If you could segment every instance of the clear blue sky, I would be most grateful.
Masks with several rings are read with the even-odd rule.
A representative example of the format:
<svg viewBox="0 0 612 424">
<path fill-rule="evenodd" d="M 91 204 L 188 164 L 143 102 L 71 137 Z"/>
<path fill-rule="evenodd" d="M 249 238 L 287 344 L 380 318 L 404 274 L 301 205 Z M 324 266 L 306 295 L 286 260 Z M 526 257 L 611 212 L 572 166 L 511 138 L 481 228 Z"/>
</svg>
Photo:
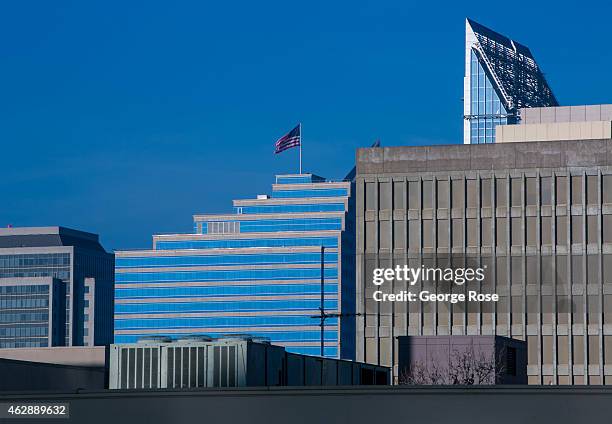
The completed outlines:
<svg viewBox="0 0 612 424">
<path fill-rule="evenodd" d="M 380 136 L 383 146 L 462 142 L 462 105 L 464 22 L 466 15 L 531 47 L 561 104 L 612 103 L 610 4 L 532 2 L 529 6 L 473 1 L 466 2 L 308 1 L 255 2 L 251 1 L 108 2 L 27 1 L 4 2 L 0 10 L 0 226 L 64 225 L 99 233 L 107 249 L 149 248 L 152 233 L 189 232 L 192 228 L 191 214 L 231 211 L 231 200 L 268 192 L 275 173 L 296 172 L 297 160 L 294 151 L 275 157 L 272 153 L 274 140 L 300 120 L 304 125 L 304 169 L 332 178 L 341 178 L 353 165 L 355 147 L 367 146 Z"/>
</svg>

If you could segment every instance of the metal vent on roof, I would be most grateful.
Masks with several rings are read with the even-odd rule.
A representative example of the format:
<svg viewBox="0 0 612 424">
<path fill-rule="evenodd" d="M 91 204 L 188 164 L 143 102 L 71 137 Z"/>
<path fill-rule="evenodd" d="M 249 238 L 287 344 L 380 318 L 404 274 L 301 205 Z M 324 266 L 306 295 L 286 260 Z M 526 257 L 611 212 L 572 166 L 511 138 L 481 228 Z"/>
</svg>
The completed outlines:
<svg viewBox="0 0 612 424">
<path fill-rule="evenodd" d="M 172 342 L 172 338 L 165 336 L 144 336 L 140 338 L 139 338 L 137 342 L 139 344 L 151 344 L 164 343 L 168 343 Z"/>
<path fill-rule="evenodd" d="M 213 338 L 207 335 L 186 335 L 188 336 L 183 336 L 175 340 L 179 343 L 198 342 L 209 342 L 213 340 Z"/>
<path fill-rule="evenodd" d="M 252 335 L 248 334 L 236 333 L 232 333 L 228 334 L 225 334 L 221 336 L 216 340 L 224 342 L 241 341 L 252 341 L 255 339 Z"/>
</svg>

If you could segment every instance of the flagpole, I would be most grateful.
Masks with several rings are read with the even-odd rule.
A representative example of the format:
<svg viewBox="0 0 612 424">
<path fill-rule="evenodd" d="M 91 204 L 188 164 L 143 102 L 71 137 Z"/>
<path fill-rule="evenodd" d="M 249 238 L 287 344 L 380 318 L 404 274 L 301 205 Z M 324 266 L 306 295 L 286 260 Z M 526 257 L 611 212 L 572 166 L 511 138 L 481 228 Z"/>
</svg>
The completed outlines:
<svg viewBox="0 0 612 424">
<path fill-rule="evenodd" d="M 302 172 L 302 132 L 301 121 L 299 124 L 300 137 L 299 154 L 299 173 L 301 176 Z"/>
</svg>

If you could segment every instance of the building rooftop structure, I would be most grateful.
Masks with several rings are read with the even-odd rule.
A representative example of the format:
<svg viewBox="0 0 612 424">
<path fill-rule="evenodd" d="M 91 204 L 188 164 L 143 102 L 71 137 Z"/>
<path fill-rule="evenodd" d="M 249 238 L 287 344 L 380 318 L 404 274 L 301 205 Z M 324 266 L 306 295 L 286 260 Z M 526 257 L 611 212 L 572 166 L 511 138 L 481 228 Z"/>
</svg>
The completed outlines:
<svg viewBox="0 0 612 424">
<path fill-rule="evenodd" d="M 49 227 L 20 227 L 0 228 L 0 248 L 44 247 L 55 246 L 72 246 L 76 245 L 86 248 L 104 251 L 104 248 L 100 244 L 98 235 L 91 233 L 59 226 L 51 226 Z"/>
<path fill-rule="evenodd" d="M 517 122 L 519 108 L 557 106 L 558 102 L 546 80 L 531 51 L 528 47 L 494 31 L 470 19 L 466 19 L 465 69 L 464 88 L 464 144 L 491 143 L 495 141 L 494 127 L 501 124 L 512 124 Z"/>
<path fill-rule="evenodd" d="M 390 368 L 351 361 L 319 357 L 287 352 L 284 347 L 272 344 L 267 340 L 242 334 L 222 336 L 216 339 L 207 336 L 197 335 L 175 339 L 167 337 L 146 337 L 133 344 L 114 344 L 110 346 L 109 389 L 199 388 L 216 387 L 315 386 L 390 385 Z"/>
<path fill-rule="evenodd" d="M 394 173 L 400 174 L 409 173 L 445 171 L 457 171 L 462 172 L 479 170 L 492 172 L 499 169 L 550 168 L 601 166 L 612 166 L 612 144 L 607 139 L 586 141 L 579 140 L 514 143 L 490 146 L 450 145 L 415 146 L 404 146 L 380 148 L 363 148 L 357 150 L 357 174 L 367 174 Z"/>
<path fill-rule="evenodd" d="M 545 107 L 537 107 L 523 108 L 519 110 L 520 119 L 519 124 L 523 125 L 528 124 L 563 123 L 564 122 L 581 122 L 604 121 L 612 121 L 612 104 L 595 104 L 593 105 L 579 105 L 567 106 Z"/>
<path fill-rule="evenodd" d="M 612 140 L 612 104 L 606 104 L 597 105 L 585 105 L 554 107 L 523 108 L 519 110 L 520 119 L 517 125 L 500 125 L 496 127 L 496 142 L 500 143 L 513 142 L 580 140 Z"/>
</svg>

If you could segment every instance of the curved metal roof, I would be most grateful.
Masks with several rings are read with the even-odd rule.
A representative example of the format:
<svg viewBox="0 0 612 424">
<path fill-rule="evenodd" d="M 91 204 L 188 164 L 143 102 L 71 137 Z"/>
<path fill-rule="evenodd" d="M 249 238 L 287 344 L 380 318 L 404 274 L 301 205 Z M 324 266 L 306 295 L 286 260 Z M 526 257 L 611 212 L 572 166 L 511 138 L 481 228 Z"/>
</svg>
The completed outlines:
<svg viewBox="0 0 612 424">
<path fill-rule="evenodd" d="M 559 104 L 529 48 L 468 18 L 466 22 L 466 31 L 472 31 L 477 41 L 471 47 L 476 54 L 479 61 L 489 76 L 500 98 L 505 104 L 506 110 L 515 111 L 519 108 L 526 107 L 535 107 L 558 106 Z"/>
</svg>

